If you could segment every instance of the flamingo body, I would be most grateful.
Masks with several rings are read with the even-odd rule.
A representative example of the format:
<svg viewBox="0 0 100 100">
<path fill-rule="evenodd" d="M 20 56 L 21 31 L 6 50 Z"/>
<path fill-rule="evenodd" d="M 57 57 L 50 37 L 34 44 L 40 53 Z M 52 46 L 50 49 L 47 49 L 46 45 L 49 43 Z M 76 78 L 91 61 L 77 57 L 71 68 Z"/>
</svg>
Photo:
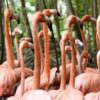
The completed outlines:
<svg viewBox="0 0 100 100">
<path fill-rule="evenodd" d="M 22 100 L 52 100 L 52 99 L 49 94 L 48 92 L 41 90 L 34 90 L 30 91 L 24 94 L 22 98 Z"/>
<path fill-rule="evenodd" d="M 84 74 L 80 74 L 80 75 L 76 77 L 75 84 L 75 88 L 76 88 L 82 92 L 84 94 L 86 94 L 90 92 L 98 92 L 100 89 L 100 74 L 88 73 L 82 73 Z"/>
</svg>

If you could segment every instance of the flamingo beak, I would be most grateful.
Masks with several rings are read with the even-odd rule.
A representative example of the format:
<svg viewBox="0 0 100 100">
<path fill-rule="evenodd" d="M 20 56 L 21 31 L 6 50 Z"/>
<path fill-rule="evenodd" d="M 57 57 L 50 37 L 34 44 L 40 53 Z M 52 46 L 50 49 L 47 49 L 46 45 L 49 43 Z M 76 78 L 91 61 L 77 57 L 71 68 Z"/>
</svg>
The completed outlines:
<svg viewBox="0 0 100 100">
<path fill-rule="evenodd" d="M 57 14 L 57 16 L 61 17 L 61 15 L 58 11 Z"/>
<path fill-rule="evenodd" d="M 96 19 L 92 17 L 90 19 L 96 26 Z"/>
<path fill-rule="evenodd" d="M 54 13 L 53 14 L 58 16 L 61 17 L 61 15 L 57 9 L 50 9 L 50 13 Z"/>
<path fill-rule="evenodd" d="M 45 20 L 47 24 L 47 25 L 51 25 L 52 23 L 52 22 L 49 17 L 45 16 Z"/>
</svg>

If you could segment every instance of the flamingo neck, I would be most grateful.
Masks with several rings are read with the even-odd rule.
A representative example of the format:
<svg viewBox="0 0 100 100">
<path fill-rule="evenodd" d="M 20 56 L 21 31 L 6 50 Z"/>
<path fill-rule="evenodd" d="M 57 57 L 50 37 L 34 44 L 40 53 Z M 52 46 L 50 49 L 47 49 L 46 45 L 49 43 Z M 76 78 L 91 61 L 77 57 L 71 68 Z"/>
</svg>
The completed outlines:
<svg viewBox="0 0 100 100">
<path fill-rule="evenodd" d="M 84 51 L 85 49 L 88 53 L 87 43 L 85 37 L 84 31 L 83 30 L 79 30 L 81 31 L 81 35 L 84 46 Z M 83 65 L 84 69 L 86 69 L 87 61 L 88 63 L 88 58 L 84 58 L 84 60 L 82 57 L 81 63 L 82 61 L 83 61 Z M 80 66 L 81 68 L 82 63 L 81 64 Z M 83 69 L 82 72 L 84 72 Z"/>
<path fill-rule="evenodd" d="M 34 45 L 34 53 L 35 59 L 34 60 L 35 64 L 33 65 L 35 65 L 34 70 L 34 80 L 33 89 L 39 89 L 40 85 L 40 74 L 41 64 L 41 60 L 40 49 L 38 37 L 36 33 L 37 33 L 37 27 L 38 23 L 34 21 L 33 25 L 33 29 L 32 33 Z"/>
<path fill-rule="evenodd" d="M 80 73 L 84 73 L 85 72 L 85 68 L 84 67 L 86 63 L 86 58 L 82 58 L 84 57 L 81 55 L 79 64 L 80 72 Z"/>
<path fill-rule="evenodd" d="M 83 72 L 85 72 L 88 62 L 88 58 L 83 58 L 82 63 L 83 68 Z"/>
<path fill-rule="evenodd" d="M 63 40 L 62 43 L 60 47 L 61 47 L 61 51 L 62 63 L 62 67 L 61 71 L 62 69 L 61 74 L 61 78 L 60 89 L 63 90 L 65 89 L 66 83 L 66 59 L 65 48 L 65 44 Z"/>
<path fill-rule="evenodd" d="M 44 45 L 45 53 L 44 66 L 44 71 L 48 76 L 49 78 L 50 74 L 50 50 L 49 46 L 50 48 L 49 43 L 48 30 L 47 26 L 45 22 L 43 22 L 43 29 L 44 41 Z"/>
<path fill-rule="evenodd" d="M 7 59 L 7 63 L 9 68 L 14 68 L 14 59 L 13 50 L 11 42 L 11 38 L 9 34 L 9 24 L 8 26 L 9 20 L 5 18 L 5 41 L 6 49 Z"/>
<path fill-rule="evenodd" d="M 100 34 L 100 14 L 97 19 L 97 33 Z"/>
<path fill-rule="evenodd" d="M 81 33 L 82 40 L 84 45 L 84 49 L 88 51 L 87 45 L 85 37 L 84 31 L 80 29 Z"/>
<path fill-rule="evenodd" d="M 42 49 L 40 41 L 43 36 L 43 30 L 39 32 L 38 35 L 39 42 L 40 46 L 41 58 L 41 74 L 43 72 L 44 68 L 44 57 L 42 53 Z"/>
<path fill-rule="evenodd" d="M 100 69 L 100 51 L 98 51 L 97 56 L 97 64 L 99 71 Z"/>
<path fill-rule="evenodd" d="M 97 47 L 100 51 L 100 43 L 98 39 L 99 39 L 100 35 L 100 14 L 97 19 L 97 23 L 95 24 L 97 24 L 96 31 L 97 29 L 96 35 Z"/>
<path fill-rule="evenodd" d="M 71 51 L 72 57 L 72 64 L 70 70 L 70 78 L 69 85 L 74 88 L 75 88 L 74 84 L 75 86 L 75 81 L 76 69 L 76 54 L 75 47 L 73 39 L 70 43 L 70 44 L 72 47 L 72 53 Z"/>
<path fill-rule="evenodd" d="M 24 88 L 25 78 L 25 69 L 23 68 L 25 68 L 23 55 L 23 48 L 19 48 L 20 52 L 19 51 L 19 56 L 21 69 L 21 92 L 20 96 L 21 98 L 24 92 Z"/>
</svg>

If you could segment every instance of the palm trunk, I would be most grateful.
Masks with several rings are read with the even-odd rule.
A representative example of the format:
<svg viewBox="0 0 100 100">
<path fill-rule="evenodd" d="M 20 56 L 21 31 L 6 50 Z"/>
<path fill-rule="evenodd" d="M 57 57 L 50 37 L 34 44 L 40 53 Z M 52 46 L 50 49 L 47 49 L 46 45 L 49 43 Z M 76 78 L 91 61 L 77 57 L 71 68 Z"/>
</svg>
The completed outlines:
<svg viewBox="0 0 100 100">
<path fill-rule="evenodd" d="M 0 33 L 1 41 L 0 39 L 1 45 L 1 50 L 0 61 L 0 65 L 3 61 L 4 53 L 4 37 L 3 32 L 4 34 L 3 28 L 3 23 L 2 25 L 3 21 L 2 15 L 3 17 L 2 12 L 2 6 L 3 2 L 4 1 L 0 0 Z"/>
<path fill-rule="evenodd" d="M 30 24 L 27 16 L 27 12 L 25 2 L 25 0 L 20 0 L 22 9 L 23 13 L 22 11 L 25 22 L 26 31 L 28 35 L 28 36 L 32 37 L 31 33 Z"/>
</svg>

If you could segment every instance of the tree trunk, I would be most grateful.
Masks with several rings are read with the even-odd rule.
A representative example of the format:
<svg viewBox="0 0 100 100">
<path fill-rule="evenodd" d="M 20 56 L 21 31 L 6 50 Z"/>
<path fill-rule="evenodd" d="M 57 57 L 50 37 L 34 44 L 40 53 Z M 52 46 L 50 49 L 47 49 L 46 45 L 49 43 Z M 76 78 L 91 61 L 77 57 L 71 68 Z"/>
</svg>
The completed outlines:
<svg viewBox="0 0 100 100">
<path fill-rule="evenodd" d="M 0 0 L 0 39 L 1 37 L 0 42 L 1 42 L 0 45 L 1 52 L 0 57 L 0 65 L 3 61 L 4 51 L 4 37 L 3 32 L 4 34 L 3 27 L 3 19 L 2 8 L 3 0 Z"/>
<path fill-rule="evenodd" d="M 94 17 L 97 18 L 98 16 L 98 5 L 97 7 L 98 3 L 97 5 L 97 0 L 93 0 L 93 5 L 94 11 L 93 9 L 94 15 Z"/>
<path fill-rule="evenodd" d="M 21 2 L 22 11 L 25 22 L 26 31 L 28 35 L 28 36 L 32 37 L 32 35 L 31 32 L 32 34 L 30 27 L 29 21 L 27 16 L 27 12 L 25 2 L 25 0 L 20 0 Z"/>
<path fill-rule="evenodd" d="M 73 14 L 75 14 L 75 12 L 73 8 L 71 0 L 65 0 L 67 12 L 68 15 Z"/>
</svg>

